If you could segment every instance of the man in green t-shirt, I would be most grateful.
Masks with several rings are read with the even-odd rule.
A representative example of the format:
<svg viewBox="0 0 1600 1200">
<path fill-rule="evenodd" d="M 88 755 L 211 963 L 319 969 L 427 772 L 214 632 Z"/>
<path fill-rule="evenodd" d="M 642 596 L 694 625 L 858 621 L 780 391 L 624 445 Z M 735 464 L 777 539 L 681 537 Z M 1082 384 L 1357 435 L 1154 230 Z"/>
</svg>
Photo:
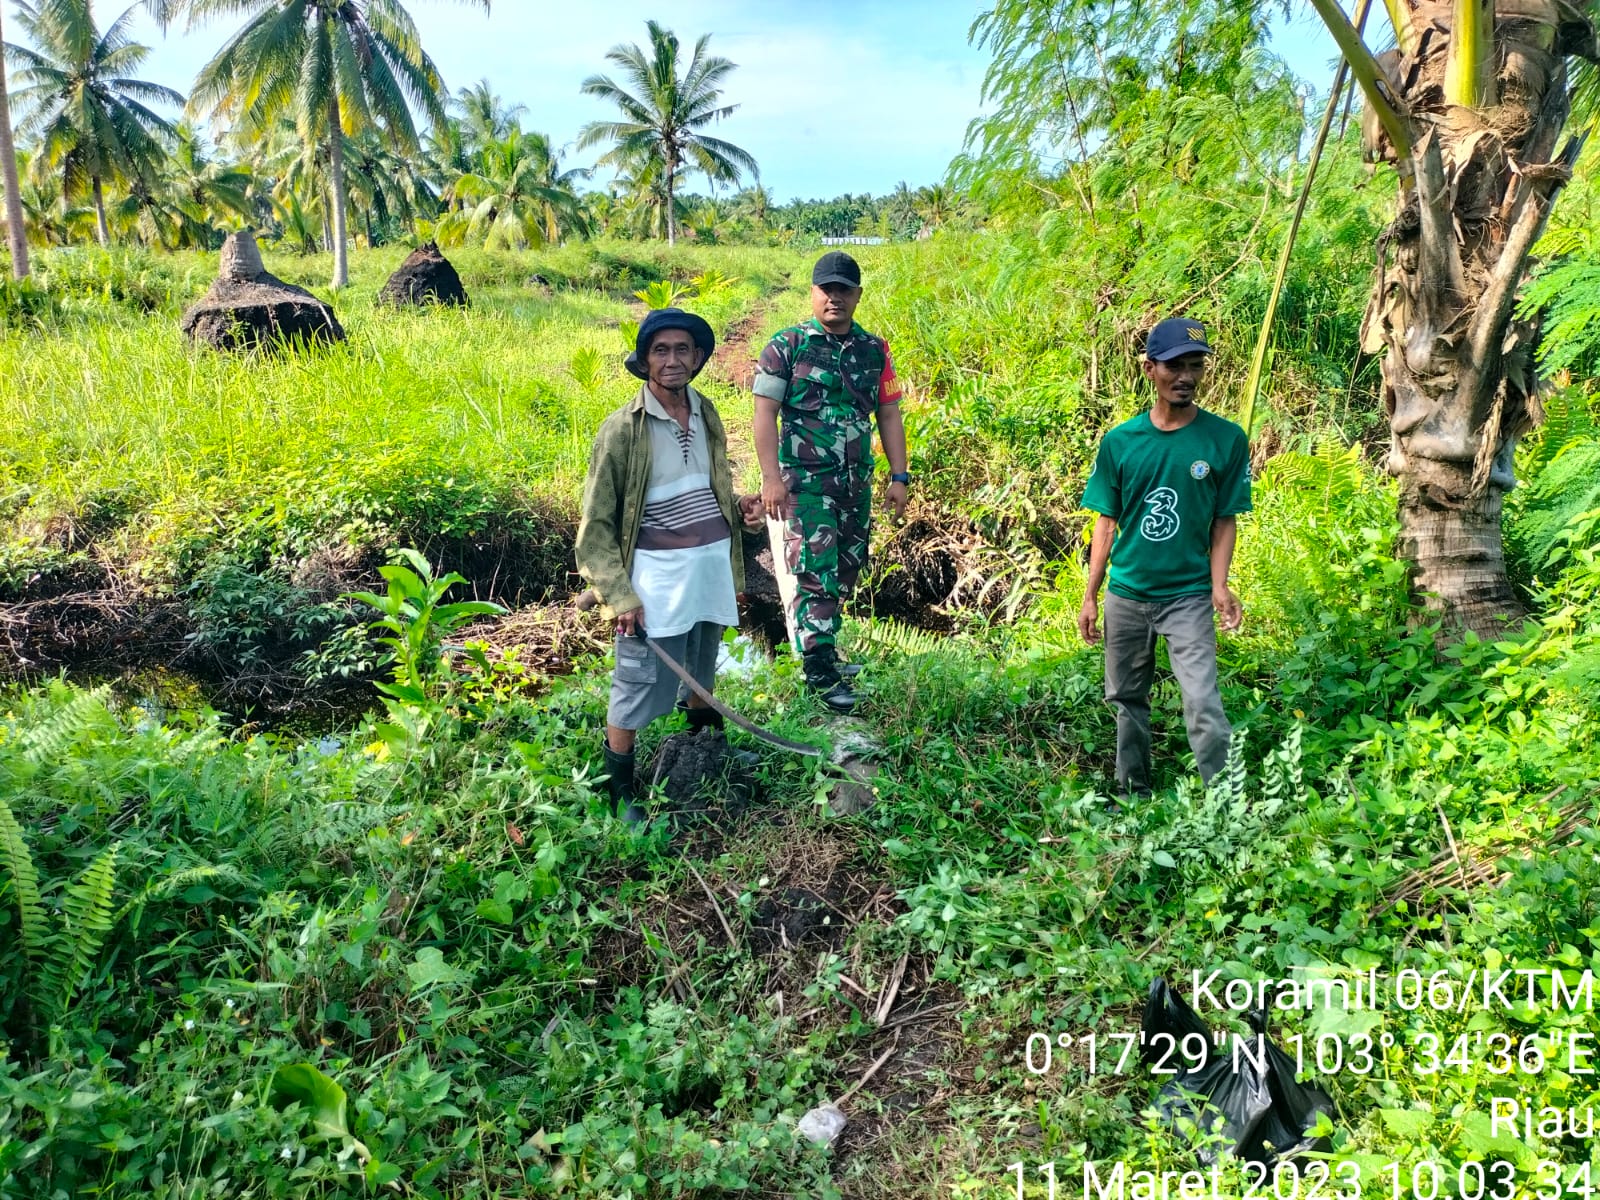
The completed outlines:
<svg viewBox="0 0 1600 1200">
<path fill-rule="evenodd" d="M 1150 701 L 1157 636 L 1164 636 L 1182 695 L 1188 737 L 1202 778 L 1207 782 L 1224 766 L 1231 734 L 1217 684 L 1215 615 L 1226 632 L 1240 628 L 1243 608 L 1227 583 L 1236 537 L 1236 514 L 1251 510 L 1248 440 L 1240 426 L 1197 407 L 1194 399 L 1210 352 L 1202 325 L 1185 317 L 1160 321 L 1148 334 L 1143 370 L 1157 392 L 1151 409 L 1113 428 L 1103 439 L 1081 503 L 1100 515 L 1094 525 L 1087 590 L 1077 624 L 1087 643 L 1100 643 L 1098 595 L 1111 565 L 1105 609 L 1106 699 L 1117 712 L 1116 780 L 1123 794 L 1150 793 Z"/>
</svg>

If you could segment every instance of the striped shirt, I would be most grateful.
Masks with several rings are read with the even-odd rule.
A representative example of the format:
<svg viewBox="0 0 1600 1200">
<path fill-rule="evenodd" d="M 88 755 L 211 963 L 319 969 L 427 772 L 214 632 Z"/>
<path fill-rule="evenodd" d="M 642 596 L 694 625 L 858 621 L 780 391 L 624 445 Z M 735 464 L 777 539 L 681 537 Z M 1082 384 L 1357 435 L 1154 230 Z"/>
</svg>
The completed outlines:
<svg viewBox="0 0 1600 1200">
<path fill-rule="evenodd" d="M 702 621 L 729 626 L 738 623 L 729 544 L 732 533 L 712 488 L 708 441 L 698 393 L 690 389 L 690 419 L 686 428 L 669 415 L 646 385 L 643 396 L 651 446 L 651 469 L 632 572 L 633 588 L 644 603 L 645 628 L 652 636 L 667 637 L 687 632 Z"/>
</svg>

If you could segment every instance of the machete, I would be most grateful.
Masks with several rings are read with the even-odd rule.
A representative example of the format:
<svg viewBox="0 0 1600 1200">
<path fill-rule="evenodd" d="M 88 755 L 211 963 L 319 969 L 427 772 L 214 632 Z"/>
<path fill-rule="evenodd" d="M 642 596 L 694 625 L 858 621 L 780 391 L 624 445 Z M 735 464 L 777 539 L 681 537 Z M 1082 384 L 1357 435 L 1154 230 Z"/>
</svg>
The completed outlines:
<svg viewBox="0 0 1600 1200">
<path fill-rule="evenodd" d="M 658 657 L 695 695 L 720 714 L 754 736 L 776 747 L 799 754 L 817 756 L 822 753 L 819 748 L 775 734 L 760 727 L 730 708 L 708 691 L 679 663 L 648 635 L 638 634 Z"/>
<path fill-rule="evenodd" d="M 727 706 L 699 684 L 690 673 L 658 644 L 644 633 L 631 635 L 641 637 L 662 662 L 697 696 L 714 710 L 757 738 L 779 748 L 803 755 L 820 756 L 821 750 L 814 746 L 786 738 L 763 729 Z M 591 587 L 575 598 L 574 605 L 581 612 L 587 612 L 599 603 L 599 595 Z"/>
</svg>

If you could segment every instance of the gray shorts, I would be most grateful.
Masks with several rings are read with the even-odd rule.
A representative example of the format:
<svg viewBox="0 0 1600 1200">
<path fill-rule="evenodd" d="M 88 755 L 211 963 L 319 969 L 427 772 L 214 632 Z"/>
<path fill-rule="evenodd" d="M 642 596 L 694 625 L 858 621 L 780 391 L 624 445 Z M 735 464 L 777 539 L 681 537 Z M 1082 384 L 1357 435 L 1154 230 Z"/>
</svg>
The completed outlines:
<svg viewBox="0 0 1600 1200">
<path fill-rule="evenodd" d="M 687 696 L 688 689 L 641 638 L 618 635 L 615 640 L 615 663 L 606 723 L 618 729 L 638 730 L 671 711 L 681 692 Z M 712 690 L 724 626 L 710 622 L 701 622 L 685 634 L 653 640 L 679 663 L 708 691 Z"/>
</svg>

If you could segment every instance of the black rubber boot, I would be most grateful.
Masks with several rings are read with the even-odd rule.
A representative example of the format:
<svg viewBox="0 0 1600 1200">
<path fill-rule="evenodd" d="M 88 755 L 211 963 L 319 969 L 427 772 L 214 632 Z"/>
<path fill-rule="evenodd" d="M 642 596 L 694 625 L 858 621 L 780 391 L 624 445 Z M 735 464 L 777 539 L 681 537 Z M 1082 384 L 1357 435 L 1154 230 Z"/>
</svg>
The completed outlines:
<svg viewBox="0 0 1600 1200">
<path fill-rule="evenodd" d="M 839 713 L 853 712 L 857 699 L 855 693 L 841 676 L 835 652 L 831 646 L 806 654 L 803 659 L 806 684 L 832 711 Z"/>
<path fill-rule="evenodd" d="M 704 729 L 711 729 L 725 733 L 725 719 L 721 713 L 709 707 L 691 707 L 686 710 L 690 734 L 697 734 Z M 739 765 L 749 768 L 760 764 L 760 756 L 753 752 L 736 749 L 729 745 L 727 751 L 728 756 Z"/>
<path fill-rule="evenodd" d="M 631 751 L 625 754 L 616 753 L 607 743 L 604 747 L 605 765 L 613 815 L 618 816 L 632 826 L 641 827 L 647 822 L 647 815 L 644 809 L 637 804 L 637 788 L 635 776 L 635 755 Z"/>
</svg>

